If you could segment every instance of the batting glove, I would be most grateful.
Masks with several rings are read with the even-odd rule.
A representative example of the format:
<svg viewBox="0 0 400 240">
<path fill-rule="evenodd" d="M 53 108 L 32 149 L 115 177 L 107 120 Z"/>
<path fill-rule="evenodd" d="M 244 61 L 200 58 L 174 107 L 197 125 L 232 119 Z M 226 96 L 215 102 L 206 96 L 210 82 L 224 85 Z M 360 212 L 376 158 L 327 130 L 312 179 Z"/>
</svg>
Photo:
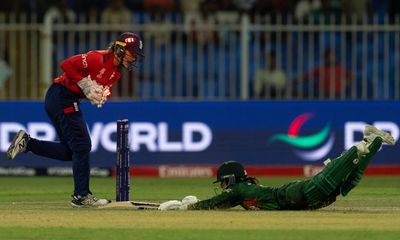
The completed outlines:
<svg viewBox="0 0 400 240">
<path fill-rule="evenodd" d="M 192 196 L 191 195 L 184 197 L 182 200 L 182 205 L 178 208 L 181 210 L 187 210 L 189 205 L 192 205 L 200 201 L 199 200 L 196 196 Z"/>
<path fill-rule="evenodd" d="M 160 204 L 159 208 L 157 209 L 162 211 L 171 210 L 179 210 L 182 205 L 182 202 L 177 200 L 171 200 Z"/>
</svg>

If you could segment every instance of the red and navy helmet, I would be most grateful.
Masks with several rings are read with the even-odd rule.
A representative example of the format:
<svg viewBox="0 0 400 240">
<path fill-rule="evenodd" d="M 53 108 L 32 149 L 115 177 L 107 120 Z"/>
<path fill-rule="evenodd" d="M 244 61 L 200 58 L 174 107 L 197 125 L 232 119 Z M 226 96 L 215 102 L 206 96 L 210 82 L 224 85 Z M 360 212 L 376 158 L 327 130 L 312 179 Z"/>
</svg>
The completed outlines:
<svg viewBox="0 0 400 240">
<path fill-rule="evenodd" d="M 122 60 L 124 57 L 127 51 L 132 52 L 130 53 L 135 53 L 137 57 L 135 61 L 131 62 L 129 65 L 128 70 L 132 70 L 133 68 L 137 67 L 137 63 L 141 60 L 139 59 L 144 57 L 143 44 L 143 42 L 140 37 L 136 34 L 131 32 L 126 32 L 122 34 L 116 39 L 116 40 L 113 45 L 113 48 L 117 56 Z"/>
</svg>

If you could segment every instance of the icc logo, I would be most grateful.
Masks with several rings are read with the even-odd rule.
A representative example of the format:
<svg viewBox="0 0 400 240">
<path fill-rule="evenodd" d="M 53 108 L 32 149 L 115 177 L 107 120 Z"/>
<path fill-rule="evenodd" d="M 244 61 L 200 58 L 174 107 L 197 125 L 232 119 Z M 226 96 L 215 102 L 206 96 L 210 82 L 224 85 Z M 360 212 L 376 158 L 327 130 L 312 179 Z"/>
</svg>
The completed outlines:
<svg viewBox="0 0 400 240">
<path fill-rule="evenodd" d="M 329 153 L 333 146 L 335 139 L 334 133 L 331 133 L 331 128 L 330 124 L 326 124 L 324 128 L 318 132 L 310 135 L 303 136 L 299 135 L 302 125 L 312 118 L 313 114 L 309 113 L 305 113 L 298 116 L 293 120 L 289 126 L 287 134 L 277 134 L 272 136 L 269 140 L 270 143 L 278 141 L 279 142 L 283 142 L 295 148 L 294 153 L 302 159 L 306 161 L 315 161 L 319 160 L 323 158 Z"/>
<path fill-rule="evenodd" d="M 330 122 L 328 123 L 319 131 L 310 135 L 301 135 L 299 134 L 302 127 L 308 120 L 312 119 L 313 114 L 309 113 L 305 113 L 298 116 L 290 123 L 287 134 L 282 133 L 273 135 L 268 141 L 269 143 L 278 142 L 283 142 L 293 147 L 295 154 L 303 160 L 308 161 L 317 161 L 325 158 L 332 149 L 335 141 L 335 136 L 331 128 Z M 349 122 L 344 122 L 344 150 L 348 149 L 361 139 L 355 136 L 362 135 L 366 124 L 366 122 Z M 388 121 L 376 121 L 372 124 L 378 128 L 391 133 L 395 140 L 399 139 L 400 133 L 399 127 L 396 123 Z"/>
</svg>

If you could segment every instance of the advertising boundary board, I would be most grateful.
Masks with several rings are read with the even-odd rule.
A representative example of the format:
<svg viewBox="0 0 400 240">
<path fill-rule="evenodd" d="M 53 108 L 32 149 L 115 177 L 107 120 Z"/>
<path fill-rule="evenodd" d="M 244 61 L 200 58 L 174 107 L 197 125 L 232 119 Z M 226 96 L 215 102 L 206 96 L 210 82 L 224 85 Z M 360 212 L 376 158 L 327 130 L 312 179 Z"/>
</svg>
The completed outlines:
<svg viewBox="0 0 400 240">
<path fill-rule="evenodd" d="M 400 103 L 392 101 L 263 101 L 251 101 L 189 102 L 110 102 L 100 109 L 87 103 L 82 103 L 81 108 L 87 121 L 92 140 L 91 166 L 95 169 L 107 169 L 97 175 L 111 175 L 116 159 L 115 153 L 116 121 L 120 119 L 130 119 L 129 146 L 133 174 L 146 176 L 145 172 L 154 172 L 150 175 L 163 177 L 172 176 L 197 176 L 214 174 L 213 170 L 190 169 L 174 168 L 174 166 L 209 166 L 213 169 L 226 160 L 236 160 L 251 168 L 265 169 L 256 175 L 308 175 L 307 171 L 316 172 L 306 166 L 320 167 L 325 159 L 336 157 L 362 138 L 363 125 L 370 124 L 390 132 L 397 141 L 399 137 L 400 121 Z M 43 140 L 57 141 L 57 134 L 47 118 L 42 102 L 0 102 L 0 175 L 17 175 L 21 168 L 34 169 L 47 169 L 38 171 L 40 175 L 50 169 L 53 174 L 57 168 L 65 169 L 70 167 L 70 163 L 51 160 L 29 154 L 20 154 L 15 161 L 7 161 L 5 152 L 10 142 L 18 129 L 23 128 L 32 136 Z M 373 175 L 389 175 L 398 174 L 400 149 L 397 145 L 393 146 L 384 145 L 372 161 L 366 173 Z M 134 172 L 141 169 L 142 173 Z"/>
</svg>

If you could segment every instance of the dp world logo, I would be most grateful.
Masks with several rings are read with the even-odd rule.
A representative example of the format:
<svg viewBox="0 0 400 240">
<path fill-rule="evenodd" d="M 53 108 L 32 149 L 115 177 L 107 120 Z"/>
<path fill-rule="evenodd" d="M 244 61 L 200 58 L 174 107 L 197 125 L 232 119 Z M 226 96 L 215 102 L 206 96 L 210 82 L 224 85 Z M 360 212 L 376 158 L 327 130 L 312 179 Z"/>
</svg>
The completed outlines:
<svg viewBox="0 0 400 240">
<path fill-rule="evenodd" d="M 303 124 L 313 117 L 313 114 L 308 113 L 304 113 L 296 117 L 291 123 L 288 130 L 288 134 L 277 134 L 272 136 L 269 140 L 270 143 L 278 141 L 279 142 L 283 142 L 293 147 L 295 154 L 301 158 L 306 161 L 316 161 L 321 159 L 325 157 L 331 150 L 335 140 L 334 135 L 331 131 L 330 123 L 324 126 L 321 130 L 313 134 L 304 136 L 299 135 L 299 133 Z"/>
</svg>

